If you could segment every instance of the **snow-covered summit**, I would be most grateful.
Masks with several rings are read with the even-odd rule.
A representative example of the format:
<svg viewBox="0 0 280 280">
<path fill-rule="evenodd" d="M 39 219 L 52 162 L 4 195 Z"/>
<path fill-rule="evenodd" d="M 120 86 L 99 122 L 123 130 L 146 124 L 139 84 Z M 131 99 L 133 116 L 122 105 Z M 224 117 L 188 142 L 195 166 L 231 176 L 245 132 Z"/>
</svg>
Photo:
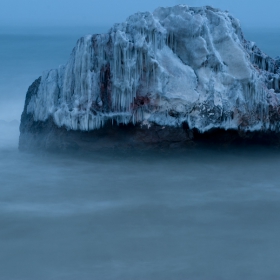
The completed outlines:
<svg viewBox="0 0 280 280">
<path fill-rule="evenodd" d="M 251 130 L 279 130 L 279 114 L 280 60 L 271 58 L 262 52 L 254 43 L 245 40 L 238 21 L 229 14 L 211 7 L 189 7 L 182 4 L 169 8 L 158 8 L 152 13 L 137 13 L 131 16 L 123 23 L 114 25 L 107 34 L 90 35 L 79 39 L 66 65 L 42 74 L 36 93 L 27 97 L 24 113 L 32 115 L 35 121 L 45 121 L 52 118 L 57 126 L 73 130 L 97 130 L 107 122 L 118 124 L 138 123 L 149 126 L 155 124 L 163 126 L 181 127 L 184 122 L 190 129 L 195 128 L 203 132 L 213 128 Z"/>
</svg>

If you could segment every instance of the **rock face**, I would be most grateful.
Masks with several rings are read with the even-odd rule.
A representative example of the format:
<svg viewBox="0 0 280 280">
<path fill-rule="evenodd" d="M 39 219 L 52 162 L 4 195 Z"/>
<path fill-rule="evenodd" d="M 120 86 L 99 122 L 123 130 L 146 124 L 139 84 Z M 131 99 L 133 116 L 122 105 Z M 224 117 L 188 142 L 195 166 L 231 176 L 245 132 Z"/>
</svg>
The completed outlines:
<svg viewBox="0 0 280 280">
<path fill-rule="evenodd" d="M 273 59 L 266 55 L 252 42 L 245 40 L 239 22 L 229 14 L 208 6 L 199 8 L 178 5 L 170 8 L 159 8 L 152 13 L 138 13 L 129 17 L 126 22 L 116 25 L 106 34 L 90 35 L 79 39 L 66 65 L 46 72 L 29 87 L 21 122 L 20 148 L 25 149 L 36 146 L 41 148 L 52 147 L 62 148 L 66 145 L 83 146 L 83 143 L 108 142 L 108 146 L 168 143 L 171 144 L 184 142 L 214 132 L 215 139 L 217 131 L 223 131 L 227 138 L 252 138 L 269 135 L 277 136 L 280 125 L 280 59 Z"/>
</svg>

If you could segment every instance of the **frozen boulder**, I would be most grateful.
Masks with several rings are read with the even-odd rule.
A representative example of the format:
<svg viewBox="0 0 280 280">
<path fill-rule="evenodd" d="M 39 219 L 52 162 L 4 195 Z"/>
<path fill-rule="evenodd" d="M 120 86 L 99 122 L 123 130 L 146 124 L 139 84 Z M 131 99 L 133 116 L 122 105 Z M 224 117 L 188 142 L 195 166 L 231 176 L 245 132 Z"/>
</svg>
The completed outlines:
<svg viewBox="0 0 280 280">
<path fill-rule="evenodd" d="M 20 147 L 38 146 L 42 147 L 55 145 L 60 148 L 66 135 L 72 135 L 74 145 L 80 145 L 74 135 L 85 135 L 94 142 L 98 138 L 107 139 L 113 146 L 117 143 L 132 145 L 141 143 L 184 142 L 192 139 L 194 134 L 202 134 L 217 130 L 233 131 L 239 135 L 250 134 L 278 133 L 280 124 L 279 104 L 280 84 L 280 58 L 273 59 L 264 53 L 253 43 L 244 38 L 239 22 L 228 13 L 209 7 L 189 7 L 182 4 L 168 8 L 158 8 L 154 12 L 138 13 L 131 16 L 123 23 L 114 25 L 106 34 L 89 35 L 79 39 L 66 65 L 46 72 L 29 87 L 21 122 Z M 119 136 L 125 131 L 127 137 Z M 59 141 L 58 135 L 63 135 Z"/>
</svg>

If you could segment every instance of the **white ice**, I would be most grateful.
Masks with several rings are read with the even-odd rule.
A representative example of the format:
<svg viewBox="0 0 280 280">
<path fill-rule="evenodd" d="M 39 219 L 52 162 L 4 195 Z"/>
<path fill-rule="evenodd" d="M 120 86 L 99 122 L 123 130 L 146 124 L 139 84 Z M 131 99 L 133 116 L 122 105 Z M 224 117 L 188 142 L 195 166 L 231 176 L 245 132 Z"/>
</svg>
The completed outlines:
<svg viewBox="0 0 280 280">
<path fill-rule="evenodd" d="M 261 129 L 279 129 L 270 123 L 268 117 L 269 105 L 278 106 L 279 102 L 275 91 L 279 90 L 279 73 L 275 73 L 276 62 L 258 49 L 255 44 L 244 39 L 239 22 L 226 12 L 207 7 L 193 8 L 183 5 L 168 8 L 159 8 L 153 13 L 138 13 L 130 17 L 123 23 L 114 25 L 107 34 L 87 36 L 80 39 L 73 51 L 67 64 L 43 74 L 37 95 L 32 97 L 27 112 L 33 114 L 35 120 L 44 121 L 51 117 L 59 127 L 64 126 L 68 129 L 79 130 L 89 130 L 98 129 L 108 121 L 116 123 L 155 123 L 161 125 L 179 126 L 186 121 L 190 128 L 196 128 L 203 132 L 214 127 L 250 130 Z"/>
</svg>

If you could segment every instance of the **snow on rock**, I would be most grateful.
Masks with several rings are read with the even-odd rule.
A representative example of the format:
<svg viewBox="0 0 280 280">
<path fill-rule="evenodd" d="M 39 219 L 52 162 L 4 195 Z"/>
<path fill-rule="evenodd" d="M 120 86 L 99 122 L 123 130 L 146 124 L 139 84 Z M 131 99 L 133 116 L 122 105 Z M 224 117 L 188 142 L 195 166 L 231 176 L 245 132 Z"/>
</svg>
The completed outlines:
<svg viewBox="0 0 280 280">
<path fill-rule="evenodd" d="M 158 8 L 152 13 L 137 13 L 131 16 L 123 23 L 117 24 L 106 34 L 90 35 L 79 39 L 66 65 L 42 74 L 37 93 L 31 96 L 26 108 L 28 114 L 32 114 L 35 121 L 45 121 L 51 117 L 59 128 L 64 126 L 68 129 L 84 131 L 98 129 L 108 122 L 117 124 L 140 123 L 148 125 L 156 124 L 164 126 L 180 127 L 184 123 L 203 132 L 213 128 L 250 130 L 266 130 L 279 131 L 280 58 L 273 59 L 263 53 L 254 43 L 245 40 L 238 21 L 228 13 L 207 6 L 199 8 L 178 5 L 170 8 Z"/>
</svg>

